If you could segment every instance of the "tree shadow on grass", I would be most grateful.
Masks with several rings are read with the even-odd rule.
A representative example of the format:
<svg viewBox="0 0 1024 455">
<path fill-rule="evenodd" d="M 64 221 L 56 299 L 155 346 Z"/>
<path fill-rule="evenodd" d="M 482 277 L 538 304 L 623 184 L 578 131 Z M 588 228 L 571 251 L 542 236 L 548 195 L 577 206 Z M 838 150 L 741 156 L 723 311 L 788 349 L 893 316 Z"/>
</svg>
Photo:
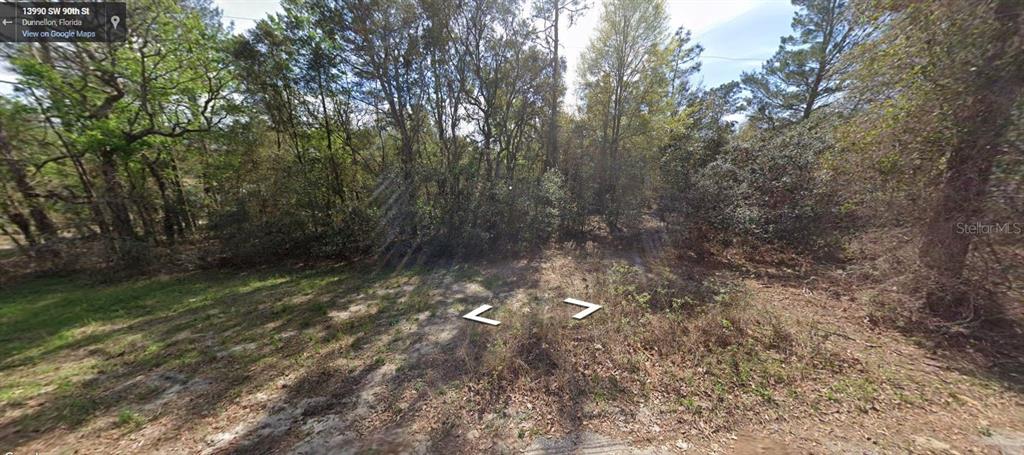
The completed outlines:
<svg viewBox="0 0 1024 455">
<path fill-rule="evenodd" d="M 487 274 L 463 266 L 378 269 L 369 265 L 310 271 L 262 272 L 236 280 L 230 277 L 212 282 L 182 283 L 181 299 L 168 299 L 162 311 L 119 319 L 107 330 L 88 335 L 35 357 L 38 362 L 67 351 L 96 351 L 104 356 L 103 372 L 70 387 L 47 394 L 41 406 L 23 410 L 0 426 L 0 445 L 12 447 L 47 444 L 49 432 L 59 427 L 70 432 L 87 428 L 105 431 L 103 420 L 123 409 L 139 410 L 151 422 L 158 421 L 165 443 L 178 448 L 173 439 L 181 435 L 208 436 L 210 422 L 224 417 L 228 432 L 214 437 L 208 450 L 221 453 L 324 452 L 346 449 L 369 451 L 450 451 L 477 443 L 464 436 L 483 414 L 498 413 L 512 402 L 518 384 L 545 383 L 552 398 L 554 416 L 571 435 L 583 431 L 584 411 L 595 385 L 572 356 L 576 347 L 525 343 L 508 360 L 525 366 L 519 377 L 496 383 L 483 358 L 509 334 L 509 326 L 490 327 L 472 323 L 460 317 L 467 309 L 539 288 L 541 258 L 534 258 L 489 266 Z M 257 417 L 227 415 L 227 409 L 246 401 L 254 391 L 279 383 L 269 398 L 256 401 Z M 568 253 L 571 259 L 603 270 L 615 259 L 580 250 Z M 568 326 L 575 323 L 559 300 L 540 302 Z M 688 282 L 703 283 L 706 271 L 698 271 Z M 499 303 L 494 315 L 500 320 L 508 315 Z M 670 270 L 676 279 L 689 268 Z M 123 346 L 113 341 L 139 339 Z M 448 403 L 450 396 L 467 402 Z"/>
<path fill-rule="evenodd" d="M 172 413 L 205 415 L 226 400 L 234 399 L 253 375 L 300 354 L 311 341 L 279 342 L 278 335 L 311 327 L 337 302 L 331 297 L 374 285 L 390 276 L 335 276 L 341 269 L 312 271 L 261 273 L 246 277 L 218 275 L 206 281 L 192 275 L 164 280 L 155 288 L 148 280 L 105 287 L 92 287 L 79 292 L 86 297 L 91 291 L 97 300 L 124 287 L 140 289 L 122 296 L 117 304 L 122 313 L 111 317 L 95 304 L 78 309 L 82 317 L 63 319 L 28 338 L 17 347 L 20 356 L 0 366 L 8 374 L 43 363 L 56 361 L 68 355 L 97 359 L 100 370 L 86 380 L 65 385 L 43 395 L 39 406 L 7 406 L 15 417 L 0 424 L 0 438 L 4 447 L 18 447 L 43 437 L 49 430 L 59 427 L 72 431 L 99 417 L 129 406 L 139 407 L 168 387 L 179 389 L 192 378 L 211 378 L 198 383 L 196 398 L 169 405 Z M 54 346 L 47 346 L 47 338 L 94 323 L 110 326 Z M 47 312 L 26 311 L 26 315 L 4 320 L 4 325 L 32 325 L 31 317 L 47 318 Z M 42 305 L 58 309 L 62 301 L 42 287 Z M 152 381 L 163 372 L 181 381 Z M 252 343 L 252 349 L 236 352 L 231 348 Z M 85 310 L 96 311 L 95 317 L 88 317 Z M 158 295 L 155 305 L 149 302 L 154 294 Z"/>
<path fill-rule="evenodd" d="M 1024 301 L 1015 301 L 1008 296 L 987 295 L 983 298 L 974 297 L 975 317 L 966 321 L 947 322 L 936 319 L 903 324 L 899 328 L 951 368 L 962 374 L 998 384 L 1018 394 L 1024 395 L 1024 317 Z"/>
<path fill-rule="evenodd" d="M 424 276 L 424 270 L 372 270 L 368 267 L 347 267 L 326 270 L 262 273 L 247 278 L 219 277 L 208 282 L 188 276 L 170 279 L 175 295 L 141 315 L 126 296 L 122 305 L 126 315 L 101 319 L 70 319 L 45 333 L 51 335 L 97 322 L 106 324 L 103 329 L 55 346 L 46 346 L 45 339 L 33 339 L 19 348 L 20 360 L 0 367 L 8 372 L 72 352 L 101 357 L 100 371 L 85 380 L 42 394 L 39 405 L 13 409 L 12 417 L 0 422 L 0 445 L 7 447 L 47 444 L 47 434 L 58 428 L 72 433 L 125 409 L 139 410 L 149 420 L 160 420 L 161 431 L 170 437 L 199 429 L 204 418 L 217 416 L 228 405 L 242 399 L 244 393 L 285 375 L 281 372 L 299 371 L 300 377 L 289 385 L 278 405 L 293 413 L 297 401 L 307 400 L 285 430 L 267 431 L 267 423 L 258 423 L 221 450 L 246 452 L 257 447 L 286 447 L 299 441 L 300 423 L 347 410 L 360 402 L 352 398 L 382 366 L 377 359 L 340 371 L 335 361 L 344 358 L 372 358 L 374 348 L 432 346 L 398 367 L 398 375 L 386 381 L 388 394 L 429 393 L 421 387 L 424 380 L 439 388 L 459 380 L 466 371 L 451 367 L 445 355 L 451 340 L 435 340 L 436 330 L 452 330 L 439 322 L 457 321 L 458 328 L 450 334 L 452 340 L 465 339 L 468 328 L 451 309 L 454 301 L 475 304 L 480 298 L 446 289 L 437 299 L 428 292 L 446 281 Z M 380 307 L 339 322 L 330 315 L 345 312 L 370 300 Z M 414 320 L 415 326 L 396 340 L 384 341 L 402 324 Z M 475 277 L 465 267 L 441 276 L 452 276 L 454 282 Z M 266 419 L 281 419 L 281 410 L 267 409 Z M 416 407 L 427 395 L 418 395 L 408 403 Z M 145 300 L 152 292 L 140 292 L 132 297 Z M 146 283 L 131 285 L 148 289 Z"/>
<path fill-rule="evenodd" d="M 280 406 L 270 406 L 259 420 L 253 423 L 230 444 L 214 450 L 219 453 L 333 453 L 344 449 L 356 453 L 371 451 L 385 452 L 435 451 L 445 446 L 457 446 L 464 429 L 459 427 L 461 419 L 450 409 L 435 409 L 433 405 L 447 393 L 468 383 L 480 383 L 488 373 L 481 370 L 481 359 L 500 327 L 483 326 L 461 319 L 463 309 L 493 300 L 493 295 L 536 285 L 531 265 L 524 265 L 511 271 L 514 277 L 489 289 L 491 297 L 467 293 L 463 285 L 467 276 L 456 268 L 402 293 L 402 298 L 389 301 L 378 311 L 349 319 L 335 325 L 333 330 L 345 331 L 360 328 L 349 347 L 331 352 L 314 368 L 303 372 L 276 401 Z M 341 371 L 328 360 L 361 353 L 373 355 L 373 360 L 357 368 Z M 422 428 L 424 413 L 434 413 L 427 418 L 428 426 Z M 486 276 L 473 276 L 473 281 L 488 281 Z M 382 349 L 391 354 L 377 355 Z"/>
</svg>

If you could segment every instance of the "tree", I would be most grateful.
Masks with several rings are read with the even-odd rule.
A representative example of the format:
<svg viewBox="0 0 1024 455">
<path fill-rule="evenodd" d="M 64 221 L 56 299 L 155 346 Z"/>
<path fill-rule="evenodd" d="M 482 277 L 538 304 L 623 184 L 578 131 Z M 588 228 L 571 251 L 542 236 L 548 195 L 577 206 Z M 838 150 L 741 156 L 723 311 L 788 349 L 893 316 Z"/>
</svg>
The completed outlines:
<svg viewBox="0 0 1024 455">
<path fill-rule="evenodd" d="M 660 123 L 668 119 L 676 104 L 669 96 L 673 81 L 688 73 L 684 66 L 700 51 L 685 50 L 687 33 L 670 34 L 664 1 L 614 0 L 605 4 L 597 31 L 582 57 L 581 74 L 585 119 L 596 139 L 597 185 L 595 199 L 598 212 L 604 215 L 608 225 L 614 229 L 625 212 L 636 208 L 643 195 L 643 183 L 654 170 L 642 167 L 653 160 L 640 154 L 656 150 L 658 139 L 653 135 Z M 631 187 L 627 190 L 623 185 L 624 181 Z"/>
<path fill-rule="evenodd" d="M 704 49 L 700 44 L 691 44 L 692 32 L 679 27 L 675 32 L 666 50 L 669 55 L 668 83 L 669 82 L 668 98 L 674 102 L 674 111 L 678 112 L 695 100 L 694 95 L 698 92 L 690 81 L 701 69 L 699 58 Z M 729 92 L 727 98 L 732 99 L 733 88 L 727 89 L 723 86 L 712 90 L 719 92 L 724 90 Z M 736 84 L 728 84 L 727 87 L 732 87 Z"/>
<path fill-rule="evenodd" d="M 842 74 L 848 69 L 842 57 L 863 39 L 866 29 L 855 21 L 845 0 L 792 0 L 798 10 L 791 25 L 798 35 L 783 37 L 778 50 L 763 66 L 760 71 L 744 73 L 741 77 L 742 84 L 750 94 L 747 100 L 754 122 L 769 127 L 806 119 L 816 110 L 829 105 L 844 90 Z"/>
<path fill-rule="evenodd" d="M 224 105 L 230 81 L 220 45 L 226 33 L 218 24 L 214 29 L 193 6 L 184 6 L 165 0 L 153 0 L 132 5 L 133 26 L 127 42 L 104 45 L 89 43 L 39 43 L 13 48 L 10 59 L 23 81 L 20 91 L 32 99 L 63 146 L 64 156 L 73 163 L 98 225 L 114 251 L 125 253 L 127 244 L 140 239 L 131 214 L 134 204 L 137 218 L 146 224 L 151 219 L 153 206 L 149 204 L 139 174 L 148 152 L 163 142 L 210 130 L 225 120 Z M 93 183 L 93 169 L 97 169 L 102 185 L 99 189 Z M 144 231 L 146 238 L 154 234 L 149 224 Z"/>
<path fill-rule="evenodd" d="M 8 125 L 20 123 L 29 123 L 34 120 L 28 107 L 20 103 L 14 102 L 3 103 L 3 118 L 0 118 L 0 159 L 4 164 L 7 174 L 22 202 L 28 209 L 29 214 L 27 217 L 18 210 L 13 198 L 9 196 L 7 207 L 8 218 L 21 230 L 26 241 L 32 245 L 54 239 L 57 235 L 57 227 L 41 202 L 44 195 L 39 192 L 29 177 L 24 160 L 16 153 L 12 138 L 9 132 Z M 39 239 L 33 232 L 33 227 L 40 235 Z"/>
<path fill-rule="evenodd" d="M 695 179 L 701 171 L 725 153 L 736 123 L 725 119 L 740 110 L 739 85 L 736 81 L 697 94 L 686 104 L 683 110 L 672 119 L 669 136 L 661 154 L 659 166 L 663 187 L 659 193 L 661 197 L 658 208 L 661 213 L 673 213 L 692 214 L 698 210 L 698 194 L 694 191 Z"/>
<path fill-rule="evenodd" d="M 529 22 L 518 16 L 518 4 L 493 0 L 482 0 L 468 4 L 455 32 L 459 35 L 457 43 L 465 60 L 464 73 L 466 118 L 473 127 L 469 138 L 478 146 L 474 167 L 477 190 L 471 224 L 499 235 L 516 235 L 514 225 L 509 223 L 515 219 L 516 192 L 525 190 L 519 187 L 524 181 L 531 185 L 537 184 L 545 167 L 544 140 L 538 130 L 544 119 L 544 105 L 547 86 L 544 79 L 545 57 L 531 38 L 534 34 Z"/>
<path fill-rule="evenodd" d="M 960 1 L 926 4 L 907 1 L 876 1 L 865 3 L 861 16 L 875 20 L 880 28 L 879 35 L 861 47 L 853 57 L 857 64 L 852 95 L 867 106 L 854 120 L 854 134 L 847 140 L 879 167 L 895 170 L 900 179 L 920 180 L 921 199 L 931 205 L 930 213 L 921 221 L 924 226 L 919 256 L 930 283 L 926 302 L 934 312 L 950 318 L 970 313 L 965 298 L 963 277 L 974 236 L 958 232 L 958 227 L 978 222 L 983 216 L 996 161 L 1014 150 L 1008 134 L 1024 92 L 1024 4 L 1014 0 Z"/>
<path fill-rule="evenodd" d="M 537 0 L 534 4 L 534 16 L 544 22 L 543 32 L 545 37 L 544 45 L 550 56 L 550 68 L 549 93 L 546 102 L 548 110 L 547 128 L 545 138 L 545 168 L 553 168 L 559 160 L 558 141 L 558 123 L 561 110 L 561 100 L 564 89 L 562 78 L 562 72 L 563 62 L 559 54 L 561 45 L 559 33 L 563 20 L 570 28 L 578 16 L 584 12 L 589 6 L 584 0 Z"/>
<path fill-rule="evenodd" d="M 399 139 L 399 197 L 394 199 L 394 205 L 385 208 L 389 220 L 386 224 L 394 229 L 392 237 L 400 242 L 410 242 L 418 233 L 416 208 L 418 189 L 416 161 L 420 152 L 425 124 L 425 98 L 428 94 L 427 71 L 423 50 L 423 35 L 428 24 L 416 2 L 408 0 L 361 0 L 345 1 L 331 0 L 320 10 L 321 16 L 318 21 L 328 36 L 340 42 L 346 55 L 350 57 L 348 65 L 354 76 L 367 83 L 356 85 L 363 100 L 385 114 Z"/>
</svg>

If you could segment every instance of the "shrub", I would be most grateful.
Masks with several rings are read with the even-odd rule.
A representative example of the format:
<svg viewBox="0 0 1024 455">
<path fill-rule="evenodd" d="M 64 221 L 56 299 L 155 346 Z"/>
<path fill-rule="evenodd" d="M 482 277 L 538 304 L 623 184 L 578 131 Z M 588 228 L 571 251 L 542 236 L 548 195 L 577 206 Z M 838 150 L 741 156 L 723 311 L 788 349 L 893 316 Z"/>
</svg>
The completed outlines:
<svg viewBox="0 0 1024 455">
<path fill-rule="evenodd" d="M 750 140 L 730 145 L 726 151 L 705 167 L 696 170 L 692 179 L 692 193 L 687 206 L 688 214 L 711 225 L 715 230 L 771 243 L 779 243 L 805 249 L 813 249 L 832 244 L 837 239 L 840 203 L 820 163 L 821 156 L 834 146 L 827 128 L 816 121 L 811 120 L 790 127 L 778 134 L 758 133 Z"/>
</svg>

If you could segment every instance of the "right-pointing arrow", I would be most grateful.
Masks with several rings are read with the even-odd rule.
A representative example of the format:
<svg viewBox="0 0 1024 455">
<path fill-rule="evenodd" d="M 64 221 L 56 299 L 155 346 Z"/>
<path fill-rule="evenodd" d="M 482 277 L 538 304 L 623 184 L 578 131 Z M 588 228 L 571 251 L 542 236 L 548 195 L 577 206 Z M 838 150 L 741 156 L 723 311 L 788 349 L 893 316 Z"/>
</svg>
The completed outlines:
<svg viewBox="0 0 1024 455">
<path fill-rule="evenodd" d="M 463 318 L 473 321 L 495 326 L 499 325 L 500 321 L 490 319 L 478 316 L 494 307 L 485 304 L 464 315 Z"/>
<path fill-rule="evenodd" d="M 585 307 L 586 309 L 572 316 L 575 319 L 580 320 L 599 310 L 602 306 L 572 298 L 567 298 L 563 301 L 566 303 L 575 305 Z"/>
</svg>

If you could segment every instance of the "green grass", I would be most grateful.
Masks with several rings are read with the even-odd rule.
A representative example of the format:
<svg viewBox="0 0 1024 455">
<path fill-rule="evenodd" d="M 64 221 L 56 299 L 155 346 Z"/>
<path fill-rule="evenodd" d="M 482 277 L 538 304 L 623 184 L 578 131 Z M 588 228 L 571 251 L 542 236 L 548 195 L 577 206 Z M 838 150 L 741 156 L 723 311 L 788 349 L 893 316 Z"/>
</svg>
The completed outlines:
<svg viewBox="0 0 1024 455">
<path fill-rule="evenodd" d="M 135 378 L 150 378 L 156 372 L 172 372 L 188 380 L 202 375 L 230 385 L 223 396 L 231 396 L 258 371 L 277 372 L 299 368 L 332 351 L 344 356 L 372 358 L 403 347 L 379 341 L 396 326 L 436 307 L 424 270 L 369 270 L 348 266 L 310 270 L 282 269 L 251 272 L 201 272 L 110 283 L 97 282 L 87 277 L 29 279 L 3 289 L 0 302 L 0 406 L 30 411 L 14 423 L 24 429 L 43 431 L 57 424 L 76 426 L 102 415 L 116 415 L 116 425 L 131 430 L 145 425 L 146 419 L 127 407 L 143 403 L 168 387 L 161 383 L 142 382 L 114 395 L 111 391 Z M 334 321 L 330 312 L 344 310 L 356 301 L 375 305 L 378 309 L 346 321 Z M 458 277 L 477 275 L 477 270 L 468 267 L 448 274 Z M 385 292 L 411 283 L 416 285 L 410 292 Z M 45 405 L 28 405 L 40 397 Z"/>
<path fill-rule="evenodd" d="M 825 397 L 829 400 L 838 403 L 844 401 L 850 401 L 859 411 L 866 412 L 870 409 L 880 392 L 877 384 L 870 379 L 857 377 L 855 378 L 842 378 L 831 385 L 825 392 Z"/>
<path fill-rule="evenodd" d="M 118 413 L 117 422 L 117 426 L 125 429 L 129 431 L 132 431 L 142 427 L 146 421 L 140 414 L 128 409 L 124 409 Z"/>
<path fill-rule="evenodd" d="M 333 306 L 346 305 L 344 298 L 393 279 L 394 273 L 368 274 L 347 266 L 314 270 L 277 270 L 254 272 L 206 272 L 102 284 L 86 277 L 30 279 L 5 288 L 0 296 L 0 405 L 21 408 L 37 397 L 45 397 L 46 406 L 35 408 L 18 423 L 25 428 L 44 429 L 53 424 L 80 424 L 106 410 L 117 413 L 119 426 L 135 427 L 145 422 L 121 408 L 124 396 L 107 397 L 112 387 L 152 371 L 175 371 L 190 377 L 217 365 L 228 375 L 244 375 L 249 368 L 292 368 L 306 352 L 328 349 L 319 334 L 332 332 L 332 337 L 363 336 L 383 325 L 379 318 L 371 318 L 339 336 L 327 315 Z M 380 317 L 400 317 L 424 308 L 424 299 L 418 296 L 408 308 L 386 310 Z M 283 337 L 281 333 L 307 331 L 303 336 Z M 253 347 L 237 351 L 230 349 L 248 343 Z"/>
<path fill-rule="evenodd" d="M 83 278 L 49 278 L 32 280 L 18 285 L 0 296 L 0 368 L 28 362 L 71 346 L 77 342 L 92 340 L 99 341 L 111 328 L 129 322 L 166 316 L 202 307 L 232 294 L 241 294 L 280 284 L 284 277 L 240 277 L 227 274 L 193 274 L 171 278 L 155 278 L 107 285 L 93 283 Z"/>
</svg>

